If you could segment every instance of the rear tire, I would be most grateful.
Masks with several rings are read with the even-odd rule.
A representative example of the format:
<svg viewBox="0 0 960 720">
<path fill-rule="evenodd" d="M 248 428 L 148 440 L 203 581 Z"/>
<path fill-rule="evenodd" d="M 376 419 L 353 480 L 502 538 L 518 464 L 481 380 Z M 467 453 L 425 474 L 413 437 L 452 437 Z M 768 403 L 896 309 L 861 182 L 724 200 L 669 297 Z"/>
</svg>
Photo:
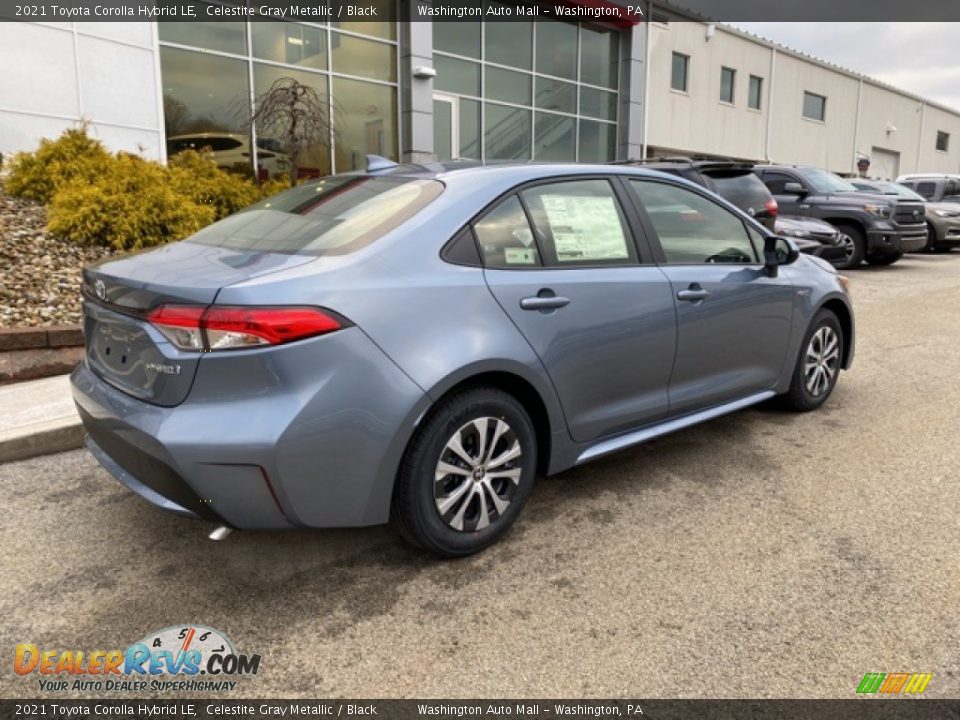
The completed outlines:
<svg viewBox="0 0 960 720">
<path fill-rule="evenodd" d="M 787 409 L 798 412 L 809 412 L 822 406 L 833 392 L 840 373 L 845 343 L 842 329 L 836 315 L 831 310 L 821 309 L 814 317 L 805 335 L 794 370 L 790 388 L 781 398 L 781 402 Z"/>
<path fill-rule="evenodd" d="M 891 265 L 899 261 L 903 257 L 903 253 L 898 252 L 896 253 L 867 256 L 867 264 L 874 266 L 886 266 Z"/>
<path fill-rule="evenodd" d="M 526 411 L 516 398 L 497 388 L 481 387 L 457 393 L 441 401 L 431 412 L 410 443 L 401 466 L 393 496 L 392 519 L 400 534 L 410 542 L 444 557 L 462 557 L 482 550 L 501 538 L 514 523 L 532 489 L 537 465 L 537 443 L 533 425 Z"/>
<path fill-rule="evenodd" d="M 840 233 L 841 237 L 841 244 L 844 248 L 846 254 L 845 260 L 840 262 L 835 265 L 838 269 L 844 270 L 858 267 L 862 262 L 866 254 L 866 238 L 864 233 L 858 226 L 847 224 L 835 224 L 835 226 Z"/>
</svg>

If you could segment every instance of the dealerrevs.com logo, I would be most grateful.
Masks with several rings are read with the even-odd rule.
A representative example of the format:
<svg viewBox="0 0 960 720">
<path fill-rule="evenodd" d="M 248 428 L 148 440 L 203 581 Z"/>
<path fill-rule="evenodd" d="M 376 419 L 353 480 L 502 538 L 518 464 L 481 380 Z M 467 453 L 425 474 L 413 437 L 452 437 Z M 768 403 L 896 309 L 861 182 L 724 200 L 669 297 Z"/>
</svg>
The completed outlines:
<svg viewBox="0 0 960 720">
<path fill-rule="evenodd" d="M 256 675 L 260 668 L 261 655 L 237 653 L 231 641 L 221 632 L 201 625 L 172 626 L 148 635 L 125 649 L 99 650 L 47 649 L 31 643 L 20 643 L 15 647 L 14 672 L 19 676 L 36 678 L 41 692 L 64 692 L 71 691 L 104 692 L 230 691 L 236 688 L 239 677 Z"/>
</svg>

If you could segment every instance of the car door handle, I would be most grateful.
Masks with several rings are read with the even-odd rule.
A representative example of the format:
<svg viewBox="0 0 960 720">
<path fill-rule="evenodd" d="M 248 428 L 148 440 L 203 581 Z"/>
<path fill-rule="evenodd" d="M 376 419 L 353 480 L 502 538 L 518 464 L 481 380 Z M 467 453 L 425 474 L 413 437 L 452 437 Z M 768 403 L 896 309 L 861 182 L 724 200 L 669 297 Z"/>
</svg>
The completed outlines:
<svg viewBox="0 0 960 720">
<path fill-rule="evenodd" d="M 678 291 L 676 295 L 678 300 L 690 302 L 699 302 L 707 299 L 710 295 L 709 291 L 705 290 L 695 283 L 687 289 Z"/>
<path fill-rule="evenodd" d="M 562 296 L 548 295 L 537 296 L 522 298 L 520 302 L 520 307 L 525 310 L 543 310 L 558 309 L 564 307 L 570 303 L 570 299 Z"/>
</svg>

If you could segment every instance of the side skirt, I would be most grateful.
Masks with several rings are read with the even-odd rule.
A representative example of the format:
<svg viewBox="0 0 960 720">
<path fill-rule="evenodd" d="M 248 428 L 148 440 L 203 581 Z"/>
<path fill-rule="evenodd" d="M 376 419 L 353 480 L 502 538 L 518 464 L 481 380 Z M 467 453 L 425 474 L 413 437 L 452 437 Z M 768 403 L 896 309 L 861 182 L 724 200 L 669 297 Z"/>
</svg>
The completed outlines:
<svg viewBox="0 0 960 720">
<path fill-rule="evenodd" d="M 670 420 L 619 436 L 592 444 L 578 456 L 575 464 L 579 465 L 600 457 L 649 440 L 753 405 L 774 397 L 776 393 L 772 391 L 763 391 L 740 399 L 678 418 Z"/>
</svg>

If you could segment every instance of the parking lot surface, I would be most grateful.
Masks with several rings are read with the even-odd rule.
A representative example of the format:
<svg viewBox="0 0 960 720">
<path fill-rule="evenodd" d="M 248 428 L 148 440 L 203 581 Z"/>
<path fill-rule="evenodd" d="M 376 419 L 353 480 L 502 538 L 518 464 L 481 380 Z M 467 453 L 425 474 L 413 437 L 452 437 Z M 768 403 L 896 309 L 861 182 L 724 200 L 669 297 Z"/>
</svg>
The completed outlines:
<svg viewBox="0 0 960 720">
<path fill-rule="evenodd" d="M 261 674 L 244 682 L 238 697 L 851 697 L 865 672 L 933 672 L 926 696 L 960 697 L 960 442 L 960 255 L 913 255 L 893 266 L 850 272 L 858 325 L 857 360 L 823 410 L 798 416 L 764 406 L 713 421 L 548 479 L 541 478 L 515 529 L 494 548 L 464 561 L 442 561 L 406 547 L 390 528 L 283 533 L 236 533 L 223 543 L 205 540 L 212 526 L 162 513 L 122 488 L 83 450 L 0 466 L 5 521 L 0 526 L 0 652 L 4 657 L 0 697 L 37 697 L 36 675 L 22 679 L 11 672 L 14 645 L 23 641 L 58 649 L 119 649 L 167 625 L 200 623 L 222 630 L 242 652 L 262 654 Z"/>
</svg>

